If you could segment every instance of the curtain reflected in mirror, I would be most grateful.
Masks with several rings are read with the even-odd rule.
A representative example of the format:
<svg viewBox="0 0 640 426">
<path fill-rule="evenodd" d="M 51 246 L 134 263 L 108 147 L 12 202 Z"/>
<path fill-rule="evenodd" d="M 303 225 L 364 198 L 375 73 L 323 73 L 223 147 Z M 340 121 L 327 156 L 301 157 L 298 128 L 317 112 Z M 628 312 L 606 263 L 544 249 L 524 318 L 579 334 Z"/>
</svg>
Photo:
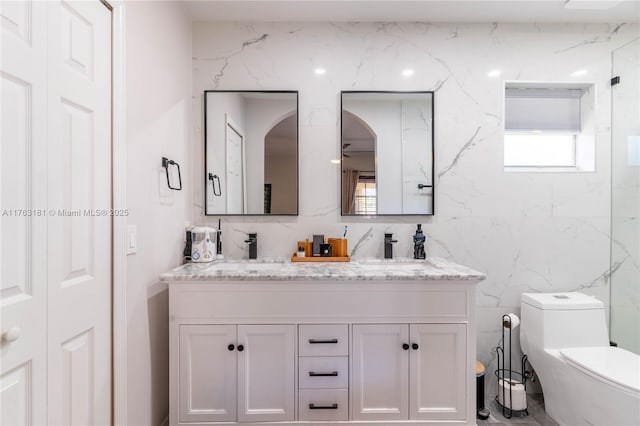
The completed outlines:
<svg viewBox="0 0 640 426">
<path fill-rule="evenodd" d="M 357 182 L 358 184 L 359 171 L 355 170 L 348 169 L 343 171 L 343 176 L 342 180 L 343 188 L 342 211 L 351 214 L 355 214 L 355 201 Z"/>
</svg>

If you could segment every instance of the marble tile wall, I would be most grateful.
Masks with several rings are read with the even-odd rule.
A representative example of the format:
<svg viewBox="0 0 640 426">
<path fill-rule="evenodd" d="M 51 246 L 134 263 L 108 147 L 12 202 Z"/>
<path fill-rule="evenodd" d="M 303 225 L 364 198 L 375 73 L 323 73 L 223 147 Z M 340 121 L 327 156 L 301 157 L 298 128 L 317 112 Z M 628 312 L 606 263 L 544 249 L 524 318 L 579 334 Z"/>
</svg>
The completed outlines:
<svg viewBox="0 0 640 426">
<path fill-rule="evenodd" d="M 299 217 L 229 217 L 222 220 L 224 251 L 228 258 L 246 258 L 245 232 L 258 232 L 260 257 L 290 257 L 298 240 L 319 232 L 329 236 L 340 236 L 346 223 L 351 252 L 354 257 L 383 257 L 383 232 L 392 232 L 399 241 L 393 250 L 397 256 L 412 256 L 411 236 L 419 222 L 428 236 L 428 255 L 440 256 L 485 272 L 488 278 L 478 286 L 478 359 L 486 363 L 491 376 L 495 368 L 493 350 L 500 338 L 500 315 L 513 311 L 519 313 L 520 293 L 581 290 L 596 295 L 608 305 L 610 246 L 610 103 L 611 51 L 639 36 L 637 24 L 544 24 L 311 23 L 194 23 L 193 38 L 193 85 L 194 149 L 193 223 L 217 225 L 218 217 L 203 217 L 203 161 L 202 94 L 204 89 L 299 90 L 300 208 Z M 340 167 L 329 161 L 339 157 L 339 92 L 343 90 L 435 90 L 435 213 L 434 217 L 382 218 L 343 218 L 340 214 Z M 587 173 L 508 173 L 503 171 L 503 103 L 504 81 L 594 82 L 596 91 L 596 171 Z M 406 67 L 416 70 L 410 78 L 400 75 Z M 571 73 L 584 68 L 588 73 L 575 78 Z M 326 75 L 315 75 L 315 67 L 325 67 Z M 497 68 L 502 74 L 492 78 L 486 74 Z"/>
</svg>

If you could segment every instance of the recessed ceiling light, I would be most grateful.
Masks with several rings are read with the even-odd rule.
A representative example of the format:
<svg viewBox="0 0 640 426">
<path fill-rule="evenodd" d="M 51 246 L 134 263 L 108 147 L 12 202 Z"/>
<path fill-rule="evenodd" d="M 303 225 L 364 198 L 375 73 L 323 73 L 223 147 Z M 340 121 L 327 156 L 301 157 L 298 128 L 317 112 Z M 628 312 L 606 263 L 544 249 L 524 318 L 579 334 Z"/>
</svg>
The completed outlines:
<svg viewBox="0 0 640 426">
<path fill-rule="evenodd" d="M 402 71 L 402 75 L 405 77 L 408 77 L 413 75 L 414 74 L 414 70 L 412 69 L 406 69 Z"/>
<path fill-rule="evenodd" d="M 334 159 L 329 161 L 333 164 L 340 164 L 341 160 L 338 159 Z"/>
<path fill-rule="evenodd" d="M 326 70 L 327 69 L 319 67 L 321 68 L 316 68 L 314 71 L 316 75 L 324 75 L 326 72 Z"/>
<path fill-rule="evenodd" d="M 490 71 L 489 71 L 487 75 L 490 77 L 496 77 L 500 75 L 501 75 L 501 70 L 497 69 L 495 69 Z"/>
<path fill-rule="evenodd" d="M 573 71 L 575 72 L 571 73 L 571 76 L 582 76 L 587 74 L 588 72 L 589 71 L 585 69 L 580 69 L 582 70 Z"/>
</svg>

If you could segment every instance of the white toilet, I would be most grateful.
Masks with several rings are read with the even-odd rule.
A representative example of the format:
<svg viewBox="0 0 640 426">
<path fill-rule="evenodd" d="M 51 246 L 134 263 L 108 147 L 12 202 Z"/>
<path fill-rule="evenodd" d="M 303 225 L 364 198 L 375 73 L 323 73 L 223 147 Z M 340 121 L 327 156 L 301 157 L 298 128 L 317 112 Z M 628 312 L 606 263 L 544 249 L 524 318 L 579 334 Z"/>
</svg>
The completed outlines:
<svg viewBox="0 0 640 426">
<path fill-rule="evenodd" d="M 606 426 L 640 425 L 640 356 L 620 348 L 610 346 L 603 303 L 595 298 L 578 292 L 565 293 L 523 293 L 521 301 L 521 347 L 539 377 L 543 392 L 546 412 L 561 426 L 601 425 Z"/>
</svg>

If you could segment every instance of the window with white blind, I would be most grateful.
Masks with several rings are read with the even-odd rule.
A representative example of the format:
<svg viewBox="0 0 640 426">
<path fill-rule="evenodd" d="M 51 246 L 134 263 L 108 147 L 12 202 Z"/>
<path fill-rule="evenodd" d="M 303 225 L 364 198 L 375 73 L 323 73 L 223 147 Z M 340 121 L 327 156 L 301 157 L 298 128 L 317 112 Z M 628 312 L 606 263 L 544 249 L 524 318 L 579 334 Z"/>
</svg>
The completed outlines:
<svg viewBox="0 0 640 426">
<path fill-rule="evenodd" d="M 356 185 L 355 198 L 355 214 L 372 215 L 377 215 L 377 191 L 375 177 L 371 176 L 360 176 Z"/>
<path fill-rule="evenodd" d="M 595 144 L 593 86 L 581 84 L 546 84 L 507 83 L 505 90 L 505 123 L 504 146 L 504 171 L 593 171 L 595 164 Z"/>
</svg>

